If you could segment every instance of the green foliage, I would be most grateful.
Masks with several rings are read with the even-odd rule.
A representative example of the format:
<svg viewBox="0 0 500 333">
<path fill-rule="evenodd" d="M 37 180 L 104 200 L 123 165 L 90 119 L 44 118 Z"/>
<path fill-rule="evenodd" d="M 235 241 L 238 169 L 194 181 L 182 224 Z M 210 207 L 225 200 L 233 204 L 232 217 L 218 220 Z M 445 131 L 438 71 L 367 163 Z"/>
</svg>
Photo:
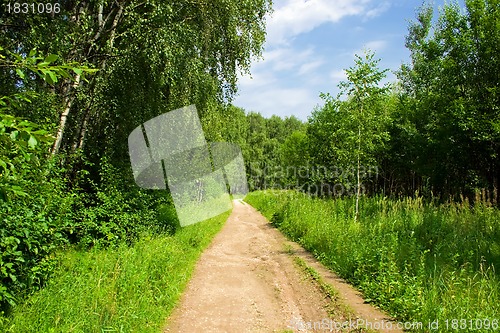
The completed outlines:
<svg viewBox="0 0 500 333">
<path fill-rule="evenodd" d="M 398 75 L 404 91 L 412 100 L 405 105 L 412 107 L 409 111 L 417 135 L 408 143 L 413 146 L 418 145 L 422 147 L 413 160 L 413 170 L 428 180 L 435 193 L 455 196 L 460 192 L 464 192 L 471 197 L 476 189 L 485 188 L 493 192 L 498 186 L 498 161 L 500 132 L 497 125 L 500 120 L 498 87 L 500 78 L 497 68 L 499 63 L 500 19 L 498 1 L 482 0 L 465 1 L 465 8 L 461 8 L 457 3 L 446 4 L 440 11 L 437 19 L 433 20 L 434 13 L 430 6 L 423 6 L 417 14 L 417 21 L 410 24 L 406 45 L 411 53 L 412 64 L 403 65 Z"/>
<path fill-rule="evenodd" d="M 0 66 L 14 69 L 19 78 L 24 81 L 28 81 L 31 79 L 30 74 L 34 73 L 50 85 L 56 84 L 61 78 L 66 79 L 71 79 L 72 77 L 71 73 L 83 76 L 84 74 L 97 72 L 97 70 L 75 62 L 56 65 L 59 56 L 55 54 L 50 54 L 44 57 L 35 49 L 30 50 L 28 55 L 23 56 L 17 53 L 4 50 L 4 48 L 0 46 L 0 52 L 6 51 L 7 55 L 0 54 Z"/>
<path fill-rule="evenodd" d="M 26 195 L 22 188 L 22 179 L 35 168 L 40 167 L 38 159 L 44 157 L 44 151 L 53 139 L 48 130 L 37 124 L 13 115 L 20 109 L 24 108 L 40 95 L 27 88 L 9 96 L 0 96 L 0 199 L 7 200 L 10 192 L 14 195 Z M 53 63 L 58 59 L 58 55 L 50 54 L 46 57 L 40 56 L 34 48 L 24 57 L 17 53 L 11 52 L 0 46 L 0 66 L 13 69 L 20 80 L 22 86 L 29 85 L 29 81 L 34 79 L 30 74 L 35 74 L 49 84 L 55 84 L 59 78 L 69 78 L 68 70 L 81 74 L 95 72 L 95 70 L 74 63 L 70 64 L 65 63 L 57 65 Z"/>
<path fill-rule="evenodd" d="M 6 51 L 0 47 L 0 65 L 14 70 L 23 89 L 8 96 L 0 96 L 0 234 L 1 238 L 0 247 L 0 306 L 14 305 L 18 297 L 29 292 L 43 283 L 51 271 L 51 255 L 54 250 L 68 241 L 65 236 L 65 226 L 70 222 L 74 193 L 67 192 L 63 174 L 56 164 L 57 159 L 47 159 L 48 148 L 54 139 L 47 128 L 13 115 L 40 96 L 29 88 L 29 82 L 35 74 L 49 84 L 55 83 L 58 78 L 67 76 L 67 70 L 93 72 L 86 67 L 79 67 L 75 64 L 52 64 L 58 59 L 54 54 L 44 57 L 38 56 L 36 51 L 32 51 L 25 57 Z"/>
<path fill-rule="evenodd" d="M 250 112 L 247 115 L 248 128 L 247 145 L 243 151 L 243 155 L 246 165 L 249 184 L 250 189 L 283 188 L 295 184 L 296 179 L 293 175 L 296 167 L 295 163 L 300 163 L 297 165 L 305 165 L 308 161 L 296 159 L 293 164 L 284 157 L 283 153 L 292 154 L 297 154 L 291 150 L 299 147 L 290 147 L 291 142 L 289 138 L 296 132 L 305 132 L 306 125 L 294 116 L 287 117 L 283 119 L 274 115 L 268 119 L 264 118 L 260 113 Z M 290 175 L 287 175 L 287 166 L 289 170 Z"/>
<path fill-rule="evenodd" d="M 43 173 L 31 168 L 30 177 L 24 177 L 22 185 L 25 196 L 15 196 L 11 200 L 0 202 L 0 269 L 1 275 L 0 302 L 2 306 L 8 303 L 12 305 L 23 295 L 42 284 L 50 273 L 52 265 L 51 260 L 53 251 L 67 242 L 65 235 L 65 225 L 69 222 L 72 212 L 73 194 L 67 193 L 63 182 L 56 168 L 48 162 L 44 162 L 39 165 L 44 169 Z M 39 179 L 44 179 L 43 183 Z"/>
<path fill-rule="evenodd" d="M 50 133 L 42 127 L 34 123 L 9 114 L 21 107 L 23 103 L 31 103 L 31 99 L 39 97 L 30 90 L 0 97 L 0 220 L 0 281 L 0 305 L 15 304 L 17 295 L 28 291 L 41 284 L 50 272 L 51 264 L 50 256 L 53 250 L 65 243 L 62 231 L 62 226 L 71 208 L 71 197 L 64 196 L 64 186 L 53 164 L 45 159 L 48 146 L 52 141 Z M 0 65 L 12 67 L 24 83 L 27 79 L 24 69 L 39 75 L 50 84 L 68 67 L 50 65 L 57 57 L 49 56 L 45 59 L 36 56 L 36 52 L 30 52 L 29 57 L 23 58 L 16 54 L 7 52 L 9 56 L 16 58 L 12 62 L 6 55 L 0 54 Z"/>
<path fill-rule="evenodd" d="M 159 224 L 165 229 L 167 233 L 173 234 L 180 229 L 180 225 L 176 210 L 172 204 L 168 205 L 167 204 L 163 204 L 159 206 L 158 212 L 159 216 L 158 215 Z"/>
<path fill-rule="evenodd" d="M 498 223 L 500 212 L 496 209 L 479 204 L 471 208 L 468 203 L 439 205 L 418 199 L 389 200 L 382 197 L 362 198 L 359 221 L 354 222 L 351 218 L 356 205 L 353 198 L 330 200 L 314 199 L 292 191 L 265 191 L 250 193 L 245 200 L 260 210 L 291 239 L 299 242 L 327 266 L 362 290 L 367 300 L 384 308 L 401 320 L 427 323 L 438 319 L 442 322 L 451 318 L 484 318 L 495 319 L 500 309 L 500 282 L 497 271 L 500 266 L 500 227 Z"/>
<path fill-rule="evenodd" d="M 0 40 L 0 171 L 1 236 L 0 251 L 1 273 L 0 304 L 11 303 L 40 286 L 50 272 L 50 267 L 40 269 L 56 248 L 67 243 L 76 244 L 84 248 L 114 246 L 124 243 L 132 244 L 145 233 L 175 232 L 177 224 L 169 193 L 138 190 L 131 173 L 126 139 L 131 130 L 152 117 L 183 105 L 197 103 L 202 118 L 228 101 L 236 90 L 237 72 L 248 71 L 252 57 L 259 56 L 264 40 L 264 16 L 270 9 L 270 1 L 213 1 L 206 3 L 167 3 L 163 1 L 133 1 L 122 2 L 111 1 L 67 2 L 61 6 L 61 12 L 56 15 L 12 16 L 1 15 L 3 30 Z M 47 151 L 55 136 L 51 151 L 58 156 L 50 156 Z"/>
<path fill-rule="evenodd" d="M 12 103 L 11 99 L 4 97 L 0 99 L 0 105 L 4 105 L 0 110 L 0 200 L 6 201 L 11 196 L 23 196 L 28 194 L 23 189 L 23 178 L 35 168 L 40 166 L 39 158 L 42 154 L 42 150 L 46 145 L 52 141 L 50 134 L 45 130 L 33 123 L 1 112 L 8 110 L 6 101 L 8 100 Z"/>
<path fill-rule="evenodd" d="M 299 175 L 299 170 L 305 167 L 307 167 L 310 161 L 309 150 L 309 140 L 305 131 L 293 131 L 285 140 L 280 147 L 280 151 L 283 161 L 282 165 L 285 171 L 283 174 L 283 182 L 285 186 L 301 186 L 309 180 Z"/>
</svg>

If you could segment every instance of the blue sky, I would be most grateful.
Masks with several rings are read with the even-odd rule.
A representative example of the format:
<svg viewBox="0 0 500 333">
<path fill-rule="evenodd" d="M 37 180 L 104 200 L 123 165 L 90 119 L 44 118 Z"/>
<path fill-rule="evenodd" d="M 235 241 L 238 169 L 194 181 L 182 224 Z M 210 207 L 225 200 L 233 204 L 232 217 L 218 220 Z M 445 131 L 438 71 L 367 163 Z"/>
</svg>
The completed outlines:
<svg viewBox="0 0 500 333">
<path fill-rule="evenodd" d="M 282 117 L 292 115 L 306 121 L 315 106 L 322 103 L 319 92 L 328 92 L 335 96 L 338 92 L 337 84 L 345 78 L 344 69 L 352 66 L 355 54 L 362 54 L 364 49 L 368 48 L 376 52 L 376 57 L 381 59 L 380 66 L 383 69 L 397 70 L 403 62 L 409 62 L 409 52 L 404 45 L 409 21 L 415 19 L 416 9 L 422 5 L 421 0 L 274 0 L 274 12 L 267 20 L 267 39 L 262 59 L 253 63 L 251 69 L 251 76 L 241 76 L 239 82 L 239 92 L 232 104 L 249 111 L 256 111 L 267 117 L 275 114 Z M 389 72 L 387 81 L 395 81 L 395 76 Z M 436 7 L 443 5 L 445 0 L 435 0 Z"/>
</svg>

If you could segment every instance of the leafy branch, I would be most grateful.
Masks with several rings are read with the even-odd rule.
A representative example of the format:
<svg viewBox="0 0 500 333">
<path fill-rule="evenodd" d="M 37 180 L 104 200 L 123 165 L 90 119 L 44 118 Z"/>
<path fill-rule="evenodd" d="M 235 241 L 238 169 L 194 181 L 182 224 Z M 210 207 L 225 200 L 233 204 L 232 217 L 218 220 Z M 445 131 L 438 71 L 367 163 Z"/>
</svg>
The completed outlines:
<svg viewBox="0 0 500 333">
<path fill-rule="evenodd" d="M 43 153 L 42 144 L 49 144 L 55 140 L 50 132 L 42 128 L 38 124 L 13 116 L 13 110 L 19 107 L 22 102 L 31 103 L 32 99 L 38 96 L 34 91 L 24 91 L 8 96 L 0 96 L 0 200 L 7 200 L 10 194 L 21 196 L 27 195 L 21 187 L 23 177 L 27 174 L 29 164 L 37 160 L 36 156 Z M 0 45 L 0 67 L 12 68 L 22 82 L 29 80 L 29 72 L 36 74 L 48 84 L 54 85 L 62 78 L 74 81 L 73 76 L 69 73 L 73 72 L 78 77 L 82 77 L 86 74 L 93 74 L 98 70 L 74 63 L 55 64 L 59 57 L 53 53 L 45 57 L 38 55 L 36 50 L 31 50 L 27 56 L 22 55 L 7 51 L 7 55 L 3 54 L 4 49 Z"/>
<path fill-rule="evenodd" d="M 8 55 L 12 56 L 13 60 L 9 60 L 6 56 L 0 53 L 0 67 L 8 67 L 13 68 L 22 81 L 29 79 L 28 72 L 29 71 L 36 74 L 46 82 L 51 85 L 56 84 L 59 80 L 59 78 L 74 80 L 73 76 L 70 74 L 71 72 L 84 78 L 84 74 L 91 74 L 96 72 L 99 70 L 74 62 L 61 64 L 59 65 L 54 64 L 59 58 L 59 56 L 55 54 L 50 54 L 44 57 L 44 56 L 38 54 L 36 49 L 32 49 L 27 56 L 7 51 Z M 5 51 L 0 45 L 0 52 Z"/>
</svg>

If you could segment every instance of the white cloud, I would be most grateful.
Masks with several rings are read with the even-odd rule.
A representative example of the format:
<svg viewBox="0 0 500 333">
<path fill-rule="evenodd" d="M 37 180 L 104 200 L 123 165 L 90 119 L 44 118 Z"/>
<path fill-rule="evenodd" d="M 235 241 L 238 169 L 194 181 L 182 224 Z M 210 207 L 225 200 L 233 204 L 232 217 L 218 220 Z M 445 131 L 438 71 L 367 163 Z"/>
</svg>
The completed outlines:
<svg viewBox="0 0 500 333">
<path fill-rule="evenodd" d="M 264 52 L 263 57 L 264 61 L 256 64 L 253 68 L 258 69 L 265 63 L 265 66 L 275 71 L 286 71 L 293 70 L 301 66 L 302 63 L 307 62 L 314 56 L 314 51 L 311 47 L 304 50 L 296 50 L 292 48 L 286 47 L 284 48 L 276 48 L 270 51 Z"/>
<path fill-rule="evenodd" d="M 261 71 L 257 71 L 253 70 L 251 75 L 239 76 L 238 82 L 240 87 L 244 87 L 248 89 L 252 89 L 260 87 L 271 84 L 275 84 L 277 82 L 277 78 L 273 74 L 271 71 L 267 71 L 265 70 Z"/>
<path fill-rule="evenodd" d="M 386 11 L 391 7 L 391 4 L 388 2 L 390 1 L 385 1 L 381 3 L 376 7 L 366 12 L 365 16 L 368 18 L 372 18 L 380 15 Z"/>
<path fill-rule="evenodd" d="M 325 62 L 312 47 L 298 50 L 290 47 L 284 47 L 265 52 L 263 61 L 252 65 L 252 76 L 242 76 L 239 80 L 239 88 L 240 94 L 235 99 L 234 104 L 244 106 L 247 111 L 257 111 L 268 117 L 274 114 L 281 116 L 288 116 L 293 114 L 304 120 L 318 102 L 317 86 L 322 80 L 320 69 Z"/>
<path fill-rule="evenodd" d="M 365 43 L 359 48 L 351 51 L 350 53 L 349 51 L 349 57 L 350 59 L 354 59 L 355 55 L 361 56 L 362 57 L 365 53 L 365 51 L 369 50 L 375 53 L 377 59 L 378 58 L 379 58 L 381 53 L 389 46 L 389 42 L 386 40 L 373 40 Z"/>
<path fill-rule="evenodd" d="M 319 104 L 319 100 L 308 88 L 287 88 L 271 85 L 253 92 L 253 94 L 245 94 L 237 97 L 237 101 L 236 105 L 246 105 L 246 111 L 254 111 L 261 112 L 265 117 L 269 117 L 274 114 L 283 117 L 293 115 L 297 116 L 299 119 L 306 120 L 311 111 L 318 102 Z"/>
<path fill-rule="evenodd" d="M 376 52 L 380 52 L 382 51 L 387 47 L 388 43 L 387 41 L 383 40 L 373 40 L 375 41 L 371 41 L 365 44 L 365 48 L 369 49 Z"/>
<path fill-rule="evenodd" d="M 387 9 L 384 5 L 370 6 L 373 0 L 285 0 L 283 5 L 277 6 L 267 23 L 267 37 L 268 45 L 287 44 L 290 39 L 300 34 L 308 32 L 321 25 L 328 22 L 336 23 L 346 16 L 353 16 L 357 15 L 373 17 L 378 15 Z"/>
<path fill-rule="evenodd" d="M 347 76 L 345 70 L 335 70 L 330 73 L 330 78 L 336 82 L 343 81 L 347 79 Z"/>
<path fill-rule="evenodd" d="M 298 74 L 301 75 L 305 75 L 309 74 L 320 67 L 321 66 L 325 63 L 323 60 L 312 60 L 314 61 L 307 62 L 302 64 L 299 69 Z"/>
</svg>

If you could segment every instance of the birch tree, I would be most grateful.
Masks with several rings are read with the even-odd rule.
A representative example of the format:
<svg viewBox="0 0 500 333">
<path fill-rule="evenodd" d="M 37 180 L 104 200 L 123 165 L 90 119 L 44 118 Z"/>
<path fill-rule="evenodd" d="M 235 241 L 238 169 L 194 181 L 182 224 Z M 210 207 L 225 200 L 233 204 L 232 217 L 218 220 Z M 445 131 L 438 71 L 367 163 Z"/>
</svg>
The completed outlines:
<svg viewBox="0 0 500 333">
<path fill-rule="evenodd" d="M 79 0 L 61 3 L 61 12 L 48 15 L 9 17 L 2 18 L 2 28 L 7 33 L 3 37 L 12 50 L 29 50 L 36 47 L 43 52 L 57 54 L 67 62 L 76 62 L 101 70 L 90 81 L 83 81 L 78 73 L 71 78 L 58 83 L 54 89 L 62 99 L 55 142 L 51 152 L 82 148 L 87 136 L 96 134 L 93 128 L 117 128 L 111 121 L 116 117 L 123 117 L 129 112 L 116 109 L 118 96 L 125 100 L 125 105 L 139 105 L 144 107 L 130 112 L 135 114 L 134 125 L 138 125 L 145 117 L 164 112 L 167 108 L 196 103 L 202 113 L 215 102 L 222 103 L 229 101 L 236 91 L 237 76 L 240 71 L 247 72 L 253 58 L 260 56 L 265 34 L 265 16 L 271 9 L 271 0 L 253 0 L 245 1 L 223 0 L 168 1 L 160 0 Z M 122 126 L 121 130 L 127 130 L 127 126 Z M 121 93 L 120 88 L 128 91 Z M 146 116 L 142 111 L 151 113 Z"/>
<path fill-rule="evenodd" d="M 388 135 L 384 127 L 387 116 L 384 112 L 384 108 L 380 103 L 387 90 L 387 86 L 381 87 L 381 81 L 385 78 L 387 70 L 380 70 L 378 66 L 379 60 L 374 59 L 375 55 L 372 51 L 367 50 L 363 56 L 355 55 L 355 65 L 346 70 L 347 80 L 339 84 L 339 88 L 347 99 L 341 107 L 347 113 L 343 123 L 347 132 L 346 138 L 348 145 L 344 148 L 349 150 L 343 153 L 352 161 L 355 160 L 356 180 L 356 197 L 354 221 L 359 220 L 359 201 L 362 189 L 362 169 L 375 162 L 374 154 L 378 145 L 382 144 L 387 139 Z"/>
</svg>

